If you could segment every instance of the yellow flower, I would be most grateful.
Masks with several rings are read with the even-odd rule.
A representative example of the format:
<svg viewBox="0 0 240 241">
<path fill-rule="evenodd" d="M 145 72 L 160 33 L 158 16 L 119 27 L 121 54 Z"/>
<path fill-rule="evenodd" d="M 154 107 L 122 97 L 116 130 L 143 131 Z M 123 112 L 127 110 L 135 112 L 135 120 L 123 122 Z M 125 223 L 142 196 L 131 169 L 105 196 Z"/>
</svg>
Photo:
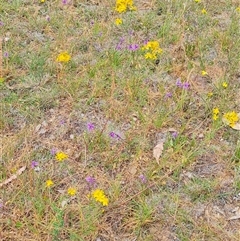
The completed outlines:
<svg viewBox="0 0 240 241">
<path fill-rule="evenodd" d="M 145 53 L 145 58 L 148 59 L 153 59 L 153 60 L 157 59 L 157 54 L 161 54 L 163 51 L 159 46 L 159 45 L 158 41 L 150 41 L 148 42 L 141 48 L 144 52 L 144 50 L 148 50 L 150 52 Z"/>
<path fill-rule="evenodd" d="M 50 188 L 50 187 L 54 185 L 53 181 L 49 179 L 49 180 L 46 181 L 46 187 Z"/>
<path fill-rule="evenodd" d="M 70 196 L 74 196 L 76 193 L 76 189 L 71 187 L 69 188 L 68 188 L 67 192 Z"/>
<path fill-rule="evenodd" d="M 5 81 L 3 77 L 0 77 L 0 84 L 4 83 L 4 81 Z"/>
<path fill-rule="evenodd" d="M 196 3 L 200 3 L 202 1 L 200 0 L 195 0 Z"/>
<path fill-rule="evenodd" d="M 123 4 L 118 4 L 115 9 L 118 13 L 121 13 L 126 11 L 127 10 L 127 6 Z"/>
<path fill-rule="evenodd" d="M 115 9 L 118 13 L 122 13 L 127 11 L 129 9 L 131 11 L 135 11 L 136 9 L 135 5 L 134 7 L 133 4 L 133 0 L 116 0 L 116 5 Z"/>
<path fill-rule="evenodd" d="M 240 6 L 236 8 L 236 11 L 240 13 Z"/>
<path fill-rule="evenodd" d="M 67 52 L 63 52 L 59 54 L 56 60 L 58 62 L 69 62 L 71 58 L 71 57 Z"/>
<path fill-rule="evenodd" d="M 212 113 L 218 115 L 219 113 L 219 109 L 218 108 L 214 108 L 212 112 L 214 112 Z"/>
<path fill-rule="evenodd" d="M 213 115 L 213 120 L 215 120 L 215 121 L 219 118 L 218 115 L 214 114 Z"/>
<path fill-rule="evenodd" d="M 208 75 L 208 73 L 204 70 L 202 70 L 201 73 L 202 76 Z"/>
<path fill-rule="evenodd" d="M 149 52 L 145 54 L 145 59 L 157 59 L 156 55 L 152 53 L 149 53 Z"/>
<path fill-rule="evenodd" d="M 44 0 L 40 0 L 41 3 L 44 3 L 46 1 Z"/>
<path fill-rule="evenodd" d="M 104 191 L 100 189 L 95 189 L 97 190 L 94 190 L 91 194 L 94 199 L 99 202 L 104 206 L 108 206 L 109 202 L 109 200 L 104 193 Z"/>
<path fill-rule="evenodd" d="M 63 152 L 58 152 L 58 154 L 57 152 L 55 156 L 56 160 L 61 161 L 63 161 L 68 158 L 68 155 Z"/>
<path fill-rule="evenodd" d="M 213 96 L 213 92 L 209 92 L 208 95 L 208 97 L 212 97 Z"/>
<path fill-rule="evenodd" d="M 207 14 L 207 12 L 205 8 L 204 7 L 201 11 L 202 14 Z"/>
<path fill-rule="evenodd" d="M 121 20 L 123 19 L 117 18 L 115 21 L 116 26 L 117 25 L 121 25 L 123 21 Z"/>
<path fill-rule="evenodd" d="M 219 116 L 219 109 L 218 108 L 214 108 L 212 111 L 213 116 L 212 114 L 212 116 L 213 120 L 217 120 L 219 118 L 218 114 Z"/>
<path fill-rule="evenodd" d="M 223 82 L 222 85 L 225 89 L 226 88 L 228 87 L 228 83 L 227 82 Z"/>
<path fill-rule="evenodd" d="M 237 121 L 238 123 L 239 118 L 238 114 L 234 111 L 230 112 L 228 112 L 224 114 L 223 118 L 227 121 L 227 123 L 230 127 L 234 127 L 236 123 Z"/>
</svg>

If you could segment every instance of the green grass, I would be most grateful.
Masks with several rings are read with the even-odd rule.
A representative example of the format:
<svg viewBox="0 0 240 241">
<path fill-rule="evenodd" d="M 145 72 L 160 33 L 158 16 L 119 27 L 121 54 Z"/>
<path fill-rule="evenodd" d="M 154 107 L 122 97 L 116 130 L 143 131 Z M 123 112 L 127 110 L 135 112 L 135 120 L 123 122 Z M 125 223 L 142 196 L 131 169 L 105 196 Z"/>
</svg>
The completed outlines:
<svg viewBox="0 0 240 241">
<path fill-rule="evenodd" d="M 240 191 L 239 163 L 240 157 L 239 132 L 222 122 L 223 114 L 231 111 L 240 112 L 239 94 L 240 90 L 239 74 L 240 64 L 240 14 L 238 1 L 208 1 L 202 0 L 198 3 L 193 0 L 145 1 L 143 5 L 135 1 L 138 10 L 119 14 L 115 9 L 115 1 L 101 1 L 97 4 L 90 1 L 68 1 L 67 5 L 59 1 L 12 1 L 0 2 L 0 35 L 2 39 L 2 58 L 0 92 L 1 157 L 0 162 L 0 240 L 30 240 L 83 240 L 138 240 L 142 241 L 167 240 L 239 240 L 239 220 L 228 221 L 238 204 L 235 197 Z M 145 59 L 146 49 L 141 49 L 147 41 L 157 41 L 163 52 L 154 59 Z M 102 189 L 110 203 L 105 207 L 91 196 L 94 189 Z M 164 148 L 158 162 L 153 155 L 153 149 L 159 141 L 163 141 Z M 70 54 L 71 60 L 66 63 L 56 62 L 57 56 L 65 50 Z M 56 160 L 54 151 L 67 153 L 68 158 L 62 162 Z M 218 120 L 213 120 L 213 108 L 219 108 Z M 70 187 L 76 189 L 76 194 L 72 196 L 67 192 Z M 46 187 L 46 180 L 52 180 L 54 184 L 50 188 Z M 122 18 L 123 24 L 115 25 L 116 18 Z M 94 178 L 93 184 L 85 180 L 89 176 Z M 138 46 L 136 51 L 129 50 L 132 45 Z M 89 122 L 95 126 L 93 130 L 88 129 Z M 26 170 L 18 174 L 19 169 L 25 166 Z M 37 161 L 37 167 L 33 167 L 33 161 Z M 182 83 L 182 88 L 177 85 L 177 81 Z M 202 14 L 204 8 L 208 13 Z M 222 86 L 225 81 L 228 87 Z"/>
</svg>

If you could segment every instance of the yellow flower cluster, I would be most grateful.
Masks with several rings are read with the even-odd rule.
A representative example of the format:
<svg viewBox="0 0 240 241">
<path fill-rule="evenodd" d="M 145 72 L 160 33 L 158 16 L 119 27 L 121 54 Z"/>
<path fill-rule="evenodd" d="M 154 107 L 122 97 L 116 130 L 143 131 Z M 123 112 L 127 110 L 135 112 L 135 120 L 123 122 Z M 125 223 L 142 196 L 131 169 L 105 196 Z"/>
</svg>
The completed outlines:
<svg viewBox="0 0 240 241">
<path fill-rule="evenodd" d="M 230 112 L 228 112 L 224 114 L 223 118 L 225 119 L 227 123 L 230 127 L 234 127 L 237 122 L 238 122 L 239 118 L 238 114 L 234 111 Z"/>
<path fill-rule="evenodd" d="M 69 187 L 67 191 L 67 192 L 70 196 L 74 196 L 76 193 L 76 189 L 72 187 Z"/>
<path fill-rule="evenodd" d="M 63 152 L 58 152 L 58 154 L 57 152 L 55 156 L 56 160 L 61 161 L 63 161 L 68 158 L 68 155 Z"/>
<path fill-rule="evenodd" d="M 99 202 L 104 206 L 108 206 L 109 202 L 109 200 L 104 193 L 104 191 L 100 189 L 95 189 L 97 190 L 92 191 L 91 195 L 95 200 Z"/>
<path fill-rule="evenodd" d="M 133 0 L 116 0 L 116 5 L 115 9 L 118 13 L 122 13 L 128 11 L 126 10 L 135 11 L 136 9 L 136 8 L 133 4 Z"/>
<path fill-rule="evenodd" d="M 69 62 L 71 58 L 71 56 L 67 53 L 69 52 L 63 52 L 59 54 L 56 60 L 58 62 Z"/>
<path fill-rule="evenodd" d="M 149 51 L 144 55 L 145 59 L 157 59 L 157 55 L 162 53 L 162 49 L 159 46 L 159 45 L 158 41 L 150 41 L 142 47 L 142 51 L 143 50 Z"/>
<path fill-rule="evenodd" d="M 218 114 L 219 116 L 219 109 L 218 108 L 214 108 L 212 111 L 213 117 L 212 116 L 213 120 L 217 120 L 219 118 Z"/>
<path fill-rule="evenodd" d="M 121 20 L 123 19 L 117 18 L 115 21 L 116 26 L 117 25 L 121 25 L 123 21 Z"/>
<path fill-rule="evenodd" d="M 50 188 L 50 187 L 54 185 L 53 181 L 50 179 L 46 181 L 46 187 Z"/>
<path fill-rule="evenodd" d="M 228 83 L 227 82 L 223 82 L 222 84 L 223 88 L 227 88 L 228 87 Z"/>
<path fill-rule="evenodd" d="M 202 76 L 205 76 L 209 74 L 204 70 L 202 70 L 201 73 Z"/>
</svg>

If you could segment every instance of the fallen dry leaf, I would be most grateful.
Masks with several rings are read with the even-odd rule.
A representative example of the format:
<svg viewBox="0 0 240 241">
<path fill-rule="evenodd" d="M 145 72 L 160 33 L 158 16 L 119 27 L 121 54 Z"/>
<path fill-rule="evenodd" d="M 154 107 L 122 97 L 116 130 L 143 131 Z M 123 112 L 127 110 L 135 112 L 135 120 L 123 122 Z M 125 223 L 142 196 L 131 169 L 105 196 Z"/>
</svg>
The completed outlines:
<svg viewBox="0 0 240 241">
<path fill-rule="evenodd" d="M 240 123 L 237 123 L 233 126 L 230 127 L 235 130 L 240 130 Z M 229 121 L 225 118 L 223 117 L 222 119 L 223 123 L 229 126 Z M 240 119 L 240 113 L 237 114 L 239 119 Z"/>
<path fill-rule="evenodd" d="M 240 130 L 240 123 L 238 123 L 236 124 L 232 127 L 234 130 Z"/>
<path fill-rule="evenodd" d="M 27 166 L 23 166 L 23 167 L 19 169 L 16 173 L 9 178 L 4 181 L 5 182 L 0 183 L 0 187 L 1 187 L 8 184 L 9 183 L 13 180 L 15 179 L 25 171 L 26 167 Z"/>
<path fill-rule="evenodd" d="M 164 142 L 160 142 L 154 147 L 153 151 L 153 155 L 159 165 L 159 159 L 162 154 L 163 150 L 163 146 Z"/>
</svg>

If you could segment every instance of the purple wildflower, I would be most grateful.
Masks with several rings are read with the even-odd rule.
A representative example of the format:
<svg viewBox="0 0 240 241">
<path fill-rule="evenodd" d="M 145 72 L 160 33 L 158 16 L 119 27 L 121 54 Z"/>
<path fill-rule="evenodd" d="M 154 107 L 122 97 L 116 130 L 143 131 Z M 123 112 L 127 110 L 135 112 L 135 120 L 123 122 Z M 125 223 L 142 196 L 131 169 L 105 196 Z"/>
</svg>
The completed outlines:
<svg viewBox="0 0 240 241">
<path fill-rule="evenodd" d="M 112 131 L 112 132 L 109 133 L 109 136 L 112 138 L 121 139 L 121 137 L 116 133 Z"/>
<path fill-rule="evenodd" d="M 121 37 L 116 47 L 116 50 L 121 50 L 122 49 L 122 45 L 124 41 L 124 37 Z"/>
<path fill-rule="evenodd" d="M 0 26 L 3 26 L 4 24 L 1 20 L 0 22 Z"/>
<path fill-rule="evenodd" d="M 52 155 L 55 155 L 57 151 L 56 148 L 52 148 L 50 151 L 51 156 Z"/>
<path fill-rule="evenodd" d="M 150 40 L 144 40 L 143 44 L 146 45 L 149 41 Z"/>
<path fill-rule="evenodd" d="M 116 47 L 116 50 L 121 50 L 122 48 L 121 44 L 119 42 Z"/>
<path fill-rule="evenodd" d="M 48 14 L 46 17 L 47 22 L 48 21 L 50 21 L 50 16 Z"/>
<path fill-rule="evenodd" d="M 87 127 L 88 131 L 93 131 L 95 127 L 93 123 L 87 123 Z"/>
<path fill-rule="evenodd" d="M 188 82 L 185 82 L 182 84 L 182 88 L 186 90 L 190 88 L 190 84 Z"/>
<path fill-rule="evenodd" d="M 172 138 L 175 139 L 177 138 L 178 134 L 177 132 L 173 132 L 172 134 Z"/>
<path fill-rule="evenodd" d="M 177 86 L 181 88 L 183 84 L 182 83 L 180 78 L 178 78 L 176 83 L 176 87 Z"/>
<path fill-rule="evenodd" d="M 86 180 L 88 184 L 93 186 L 94 185 L 96 181 L 94 177 L 88 176 L 84 179 Z"/>
<path fill-rule="evenodd" d="M 67 4 L 69 2 L 66 0 L 62 0 L 62 4 Z"/>
<path fill-rule="evenodd" d="M 31 166 L 33 169 L 37 167 L 39 164 L 38 162 L 33 160 L 31 164 Z"/>
<path fill-rule="evenodd" d="M 169 92 L 165 94 L 165 98 L 171 98 L 172 97 L 172 93 L 170 92 Z"/>
<path fill-rule="evenodd" d="M 8 52 L 4 52 L 3 56 L 6 58 L 10 57 L 9 56 Z"/>
<path fill-rule="evenodd" d="M 121 37 L 119 43 L 121 43 L 121 45 L 124 41 L 124 37 Z"/>
<path fill-rule="evenodd" d="M 128 48 L 130 51 L 136 51 L 139 47 L 139 45 L 137 44 L 130 44 Z"/>
<path fill-rule="evenodd" d="M 64 125 L 65 124 L 65 120 L 60 120 L 60 125 Z"/>
<path fill-rule="evenodd" d="M 134 34 L 134 30 L 130 30 L 129 33 L 130 37 L 131 36 Z"/>
<path fill-rule="evenodd" d="M 147 179 L 145 175 L 141 174 L 140 176 L 139 174 L 139 177 L 141 181 L 141 182 L 145 184 L 147 181 Z"/>
</svg>

